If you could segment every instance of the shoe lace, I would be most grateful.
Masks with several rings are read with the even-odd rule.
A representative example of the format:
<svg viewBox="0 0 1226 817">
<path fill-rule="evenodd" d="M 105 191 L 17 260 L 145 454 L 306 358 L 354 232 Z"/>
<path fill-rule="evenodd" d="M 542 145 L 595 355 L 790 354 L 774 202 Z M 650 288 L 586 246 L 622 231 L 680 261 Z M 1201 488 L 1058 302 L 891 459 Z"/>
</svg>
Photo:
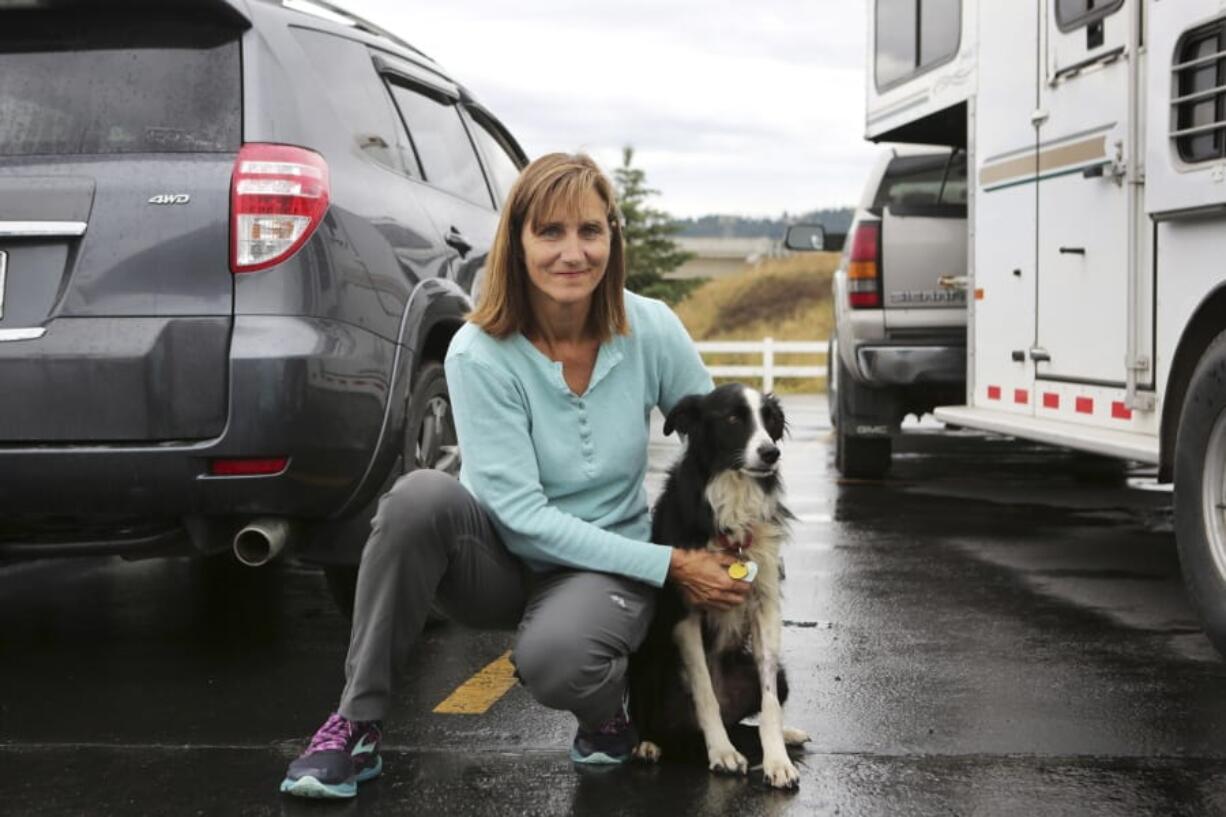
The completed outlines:
<svg viewBox="0 0 1226 817">
<path fill-rule="evenodd" d="M 314 735 L 308 749 L 308 753 L 331 750 L 346 750 L 354 729 L 354 723 L 337 713 L 333 713 Z"/>
</svg>

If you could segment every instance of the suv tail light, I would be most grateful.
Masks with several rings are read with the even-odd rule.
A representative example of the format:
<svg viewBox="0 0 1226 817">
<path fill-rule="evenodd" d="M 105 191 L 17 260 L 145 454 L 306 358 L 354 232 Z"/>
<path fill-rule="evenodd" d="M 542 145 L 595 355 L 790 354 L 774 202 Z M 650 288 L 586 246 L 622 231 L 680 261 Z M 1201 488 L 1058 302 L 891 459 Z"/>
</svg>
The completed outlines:
<svg viewBox="0 0 1226 817">
<path fill-rule="evenodd" d="M 302 148 L 276 144 L 248 143 L 241 147 L 236 159 L 231 182 L 231 269 L 234 274 L 252 272 L 268 268 L 287 259 L 307 241 L 318 226 L 328 208 L 330 187 L 328 166 L 321 155 Z"/>
<path fill-rule="evenodd" d="M 851 308 L 879 308 L 881 304 L 879 266 L 880 226 L 879 222 L 862 222 L 856 228 L 851 238 L 847 272 L 849 299 Z"/>
</svg>

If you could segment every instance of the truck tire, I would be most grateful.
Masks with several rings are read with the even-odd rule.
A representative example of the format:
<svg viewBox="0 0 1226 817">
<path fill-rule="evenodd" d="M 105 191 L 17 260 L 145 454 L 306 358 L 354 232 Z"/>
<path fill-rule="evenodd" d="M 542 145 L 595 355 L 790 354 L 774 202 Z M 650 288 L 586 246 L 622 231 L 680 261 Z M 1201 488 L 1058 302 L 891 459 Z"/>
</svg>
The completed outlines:
<svg viewBox="0 0 1226 817">
<path fill-rule="evenodd" d="M 837 406 L 837 423 L 834 430 L 836 448 L 835 453 L 835 467 L 843 477 L 875 479 L 881 477 L 890 467 L 892 455 L 892 439 L 888 436 L 858 436 L 850 433 L 857 424 L 847 410 L 847 406 L 857 404 L 857 394 L 864 389 L 851 377 L 842 361 L 837 359 L 835 377 L 838 383 L 836 396 L 834 401 Z"/>
<path fill-rule="evenodd" d="M 840 430 L 836 430 L 836 468 L 844 477 L 874 479 L 882 477 L 890 466 L 892 455 L 892 440 L 888 437 L 858 437 L 849 435 Z"/>
<path fill-rule="evenodd" d="M 1206 634 L 1219 652 L 1226 657 L 1226 331 L 1211 343 L 1194 370 L 1182 408 L 1175 448 L 1174 497 L 1176 538 L 1182 573 L 1192 605 L 1198 613 Z"/>
<path fill-rule="evenodd" d="M 403 442 L 403 473 L 424 468 L 440 470 L 458 478 L 460 459 L 455 424 L 443 365 L 436 361 L 425 361 L 410 392 L 407 402 Z M 357 565 L 329 565 L 324 568 L 327 585 L 337 607 L 348 618 L 352 617 L 358 569 Z M 433 607 L 427 621 L 440 621 L 444 616 Z"/>
</svg>

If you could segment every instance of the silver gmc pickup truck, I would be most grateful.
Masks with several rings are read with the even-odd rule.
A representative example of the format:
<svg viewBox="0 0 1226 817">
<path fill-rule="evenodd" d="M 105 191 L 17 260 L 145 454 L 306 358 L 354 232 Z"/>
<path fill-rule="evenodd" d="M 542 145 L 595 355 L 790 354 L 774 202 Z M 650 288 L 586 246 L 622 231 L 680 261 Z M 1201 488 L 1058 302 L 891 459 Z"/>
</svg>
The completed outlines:
<svg viewBox="0 0 1226 817">
<path fill-rule="evenodd" d="M 898 146 L 885 150 L 869 176 L 844 244 L 843 254 L 833 279 L 834 336 L 831 340 L 828 381 L 830 413 L 836 436 L 836 467 L 846 477 L 880 477 L 890 466 L 893 439 L 907 414 L 922 415 L 938 405 L 962 402 L 965 398 L 966 358 L 967 166 L 965 151 L 946 148 Z M 791 250 L 819 249 L 823 241 L 820 225 L 792 225 L 784 242 Z"/>
</svg>

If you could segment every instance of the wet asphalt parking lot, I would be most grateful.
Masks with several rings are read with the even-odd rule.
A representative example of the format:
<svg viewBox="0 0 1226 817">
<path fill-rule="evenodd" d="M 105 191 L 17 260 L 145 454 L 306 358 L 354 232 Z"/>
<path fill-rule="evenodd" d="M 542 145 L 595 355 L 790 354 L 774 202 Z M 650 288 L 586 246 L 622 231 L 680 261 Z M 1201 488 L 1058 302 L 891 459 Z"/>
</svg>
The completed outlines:
<svg viewBox="0 0 1226 817">
<path fill-rule="evenodd" d="M 276 793 L 283 769 L 334 705 L 341 685 L 348 624 L 333 608 L 320 574 L 290 561 L 263 573 L 179 558 L 140 562 L 96 559 L 0 565 L 0 815 L 554 815 L 1135 815 L 1226 814 L 1226 668 L 1199 630 L 1179 580 L 1168 493 L 1145 490 L 1145 469 L 924 423 L 898 445 L 893 473 L 883 482 L 838 481 L 831 465 L 832 439 L 820 399 L 788 398 L 792 434 L 784 448 L 784 473 L 797 521 L 786 558 L 784 651 L 793 690 L 785 721 L 813 735 L 798 759 L 802 785 L 795 794 L 766 790 L 757 778 L 714 777 L 702 767 L 675 763 L 580 772 L 566 759 L 574 721 L 538 706 L 500 674 L 512 636 L 437 625 L 424 634 L 385 729 L 385 774 L 348 803 L 299 802 Z M 652 449 L 653 491 L 678 448 L 658 435 Z M 733 737 L 754 761 L 755 731 L 747 728 Z"/>
</svg>

